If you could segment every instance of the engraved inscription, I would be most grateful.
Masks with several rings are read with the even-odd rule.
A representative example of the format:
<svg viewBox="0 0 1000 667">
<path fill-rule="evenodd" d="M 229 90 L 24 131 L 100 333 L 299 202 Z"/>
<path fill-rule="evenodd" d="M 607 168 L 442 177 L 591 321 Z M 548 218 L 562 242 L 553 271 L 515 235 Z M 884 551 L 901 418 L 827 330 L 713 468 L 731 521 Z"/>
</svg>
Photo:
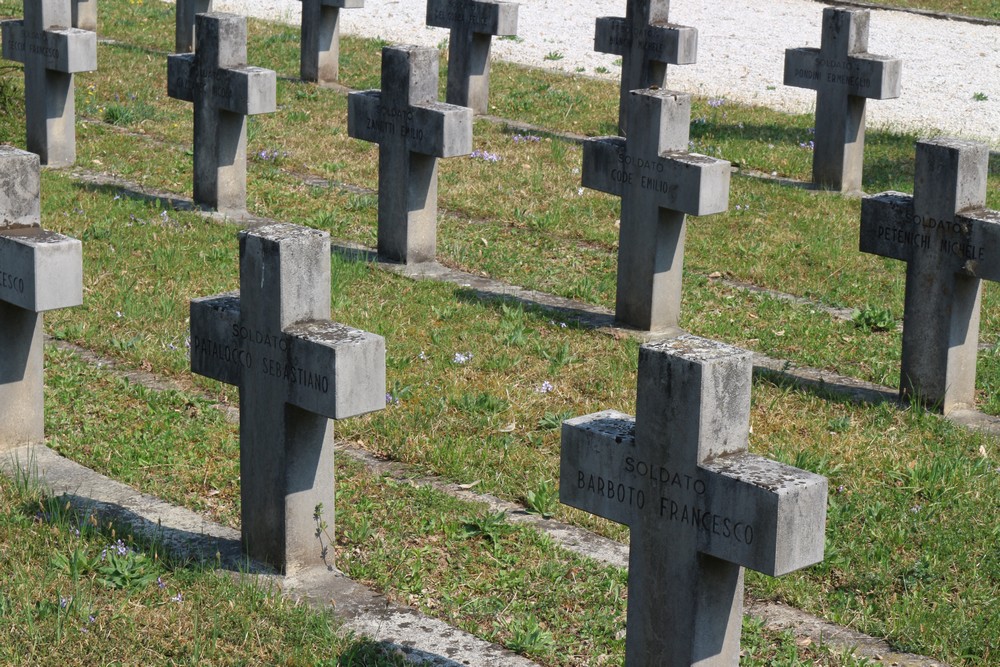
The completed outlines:
<svg viewBox="0 0 1000 667">
<path fill-rule="evenodd" d="M 378 106 L 375 113 L 376 117 L 369 117 L 366 122 L 367 129 L 372 130 L 386 136 L 397 136 L 401 138 L 412 138 L 418 141 L 423 140 L 425 131 L 413 125 L 414 114 L 412 109 L 383 106 Z"/>
<path fill-rule="evenodd" d="M 485 28 L 490 24 L 491 17 L 488 11 L 477 3 L 469 3 L 462 0 L 448 0 L 444 7 L 438 6 L 433 10 L 432 15 L 435 22 L 446 22 L 454 24 L 463 24 L 475 27 Z"/>
<path fill-rule="evenodd" d="M 60 51 L 58 47 L 48 46 L 45 33 L 41 31 L 18 31 L 5 46 L 15 53 L 23 54 L 28 53 L 45 57 L 57 59 L 60 57 Z"/>
<path fill-rule="evenodd" d="M 25 290 L 25 281 L 22 277 L 9 273 L 0 268 L 0 290 L 17 292 L 19 294 L 23 294 Z"/>
<path fill-rule="evenodd" d="M 986 248 L 969 242 L 968 237 L 970 230 L 968 225 L 954 220 L 942 220 L 913 214 L 909 228 L 903 228 L 890 224 L 879 224 L 876 231 L 876 238 L 903 246 L 911 246 L 920 250 L 935 250 L 941 254 L 952 255 L 961 259 L 983 262 L 986 258 Z"/>
<path fill-rule="evenodd" d="M 636 46 L 644 52 L 653 56 L 662 55 L 665 49 L 665 44 L 658 28 L 650 26 L 640 31 Z M 632 28 L 625 24 L 615 23 L 612 28 L 606 45 L 614 49 L 631 48 L 636 41 Z"/>
</svg>

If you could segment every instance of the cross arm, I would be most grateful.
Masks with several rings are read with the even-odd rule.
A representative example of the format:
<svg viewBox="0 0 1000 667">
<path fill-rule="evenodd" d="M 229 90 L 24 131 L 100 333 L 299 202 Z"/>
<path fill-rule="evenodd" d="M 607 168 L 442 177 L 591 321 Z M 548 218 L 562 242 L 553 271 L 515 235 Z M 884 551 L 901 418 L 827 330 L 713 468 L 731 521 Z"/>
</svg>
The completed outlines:
<svg viewBox="0 0 1000 667">
<path fill-rule="evenodd" d="M 353 138 L 374 143 L 379 143 L 388 137 L 393 136 L 395 128 L 391 132 L 389 126 L 395 121 L 390 117 L 380 117 L 383 108 L 381 104 L 381 92 L 376 90 L 350 92 L 348 96 L 348 135 Z"/>
<path fill-rule="evenodd" d="M 698 466 L 708 492 L 704 494 L 708 502 L 698 526 L 699 546 L 700 551 L 772 576 L 779 576 L 821 561 L 824 553 L 827 486 L 827 478 L 785 464 L 750 454 L 744 453 L 718 458 Z M 714 507 L 731 509 L 714 511 Z"/>
<path fill-rule="evenodd" d="M 0 299 L 14 305 L 32 312 L 40 312 L 74 306 L 82 304 L 82 243 L 78 240 L 35 227 L 29 227 L 0 233 Z"/>
<path fill-rule="evenodd" d="M 698 32 L 696 28 L 671 24 L 664 22 L 654 22 L 646 26 L 638 36 L 634 35 L 631 27 L 626 19 L 618 17 L 599 17 L 596 23 L 594 51 L 624 56 L 631 50 L 634 40 L 638 39 L 641 47 L 650 59 L 670 65 L 692 64 L 696 62 Z"/>
<path fill-rule="evenodd" d="M 289 343 L 288 363 L 281 373 L 289 384 L 288 402 L 310 411 L 336 420 L 383 409 L 386 403 L 385 354 L 385 340 L 380 336 L 330 321 L 306 321 L 287 327 L 284 332 Z"/>
<path fill-rule="evenodd" d="M 626 140 L 619 137 L 599 137 L 586 140 L 583 145 L 582 186 L 613 195 L 622 196 L 632 176 L 624 163 L 626 152 Z"/>
<path fill-rule="evenodd" d="M 364 8 L 364 0 L 318 0 L 322 6 L 332 7 L 340 9 L 345 9 Z M 299 0 L 302 2 L 309 2 L 313 0 Z"/>
<path fill-rule="evenodd" d="M 25 62 L 28 51 L 41 50 L 45 60 L 45 68 L 69 74 L 97 70 L 96 32 L 70 28 L 59 30 L 44 30 L 41 36 L 42 43 L 28 44 L 26 32 L 22 20 L 4 21 L 2 25 L 3 57 L 18 62 Z"/>
<path fill-rule="evenodd" d="M 639 173 L 639 187 L 660 193 L 659 204 L 662 208 L 680 211 L 692 215 L 708 215 L 722 212 L 728 209 L 728 202 L 732 167 L 728 161 L 693 153 L 675 152 L 663 154 L 665 167 L 663 172 Z"/>
<path fill-rule="evenodd" d="M 656 504 L 650 494 L 630 477 L 623 474 L 623 460 L 636 450 L 634 417 L 612 410 L 608 410 L 564 421 L 562 427 L 560 473 L 560 502 L 624 525 L 631 525 L 638 514 Z"/>
<path fill-rule="evenodd" d="M 409 149 L 414 152 L 444 158 L 466 155 L 472 152 L 473 138 L 473 112 L 471 108 L 440 102 L 432 102 L 413 106 L 413 119 L 403 127 Z"/>
<path fill-rule="evenodd" d="M 517 35 L 518 11 L 518 4 L 514 2 L 507 2 L 500 0 L 474 0 L 467 2 L 452 0 L 428 0 L 427 6 L 426 23 L 431 26 L 451 29 L 461 26 L 467 26 L 476 33 L 499 36 Z"/>
<path fill-rule="evenodd" d="M 239 385 L 245 370 L 253 366 L 252 354 L 242 346 L 238 331 L 240 319 L 240 296 L 239 291 L 191 300 L 190 306 L 191 372 L 233 385 Z"/>
<path fill-rule="evenodd" d="M 815 90 L 831 87 L 839 88 L 849 95 L 871 99 L 893 99 L 900 97 L 901 87 L 902 60 L 894 58 L 869 54 L 858 54 L 842 60 L 829 58 L 818 49 L 810 48 L 786 49 L 784 85 Z"/>
<path fill-rule="evenodd" d="M 932 236 L 924 234 L 920 224 L 914 224 L 914 208 L 913 197 L 904 193 L 889 191 L 862 199 L 859 251 L 908 262 L 917 248 L 931 249 Z"/>
<path fill-rule="evenodd" d="M 190 102 L 194 102 L 194 96 L 196 73 L 196 65 L 195 54 L 173 54 L 168 56 L 168 74 L 167 78 L 168 88 L 168 96 L 172 98 Z"/>
<path fill-rule="evenodd" d="M 273 70 L 252 66 L 244 66 L 237 68 L 227 68 L 217 73 L 214 89 L 215 95 L 220 107 L 231 112 L 249 115 L 271 113 L 276 110 L 276 74 Z"/>
</svg>

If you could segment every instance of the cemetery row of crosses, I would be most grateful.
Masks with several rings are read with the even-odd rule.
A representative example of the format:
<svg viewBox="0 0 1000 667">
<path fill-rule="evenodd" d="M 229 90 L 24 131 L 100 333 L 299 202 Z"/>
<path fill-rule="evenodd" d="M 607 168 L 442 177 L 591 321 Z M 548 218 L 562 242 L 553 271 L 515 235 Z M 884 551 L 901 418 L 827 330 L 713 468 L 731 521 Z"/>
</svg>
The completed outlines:
<svg viewBox="0 0 1000 667">
<path fill-rule="evenodd" d="M 628 0 L 626 17 L 597 19 L 595 48 L 623 56 L 619 136 L 585 141 L 582 185 L 622 197 L 616 316 L 623 325 L 664 335 L 640 348 L 636 417 L 607 411 L 568 420 L 563 424 L 559 495 L 562 502 L 631 527 L 626 665 L 737 664 L 744 566 L 776 576 L 823 560 L 826 478 L 747 454 L 752 363 L 750 352 L 678 332 L 686 215 L 707 215 L 727 210 L 731 167 L 726 161 L 688 153 L 691 96 L 666 89 L 666 66 L 696 61 L 697 30 L 668 23 L 666 0 Z M 327 233 L 288 224 L 269 224 L 239 234 L 240 292 L 194 300 L 191 309 L 191 371 L 239 387 L 242 536 L 246 554 L 288 573 L 323 563 L 313 515 L 316 505 L 333 508 L 333 428 L 330 421 L 385 407 L 385 341 L 379 336 L 330 322 L 330 240 Z M 3 22 L 3 57 L 24 63 L 28 150 L 0 149 L 0 314 L 9 350 L 0 360 L 0 401 L 8 415 L 0 426 L 2 448 L 42 441 L 42 312 L 82 304 L 81 242 L 40 229 L 39 164 L 59 166 L 75 162 L 73 73 L 96 69 L 95 1 L 24 0 L 24 19 Z M 965 141 L 919 142 L 914 196 L 891 192 L 863 199 L 860 250 L 908 262 L 900 391 L 950 411 L 973 403 L 981 279 L 1000 280 L 986 253 L 1000 242 L 1000 213 L 984 210 L 988 149 Z M 516 34 L 517 4 L 492 0 L 427 0 L 427 24 L 451 29 L 447 103 L 438 101 L 438 51 L 427 48 L 389 45 L 382 53 L 382 89 L 349 94 L 348 134 L 379 145 L 379 184 L 378 209 L 378 255 L 385 260 L 418 265 L 436 259 L 437 159 L 471 153 L 473 118 L 488 108 L 490 37 Z M 246 210 L 246 115 L 275 111 L 275 72 L 247 64 L 246 21 L 239 15 L 211 13 L 211 0 L 177 0 L 176 54 L 168 57 L 169 96 L 194 103 L 194 201 L 237 218 Z M 867 53 L 868 10 L 824 9 L 821 49 L 793 49 L 786 54 L 785 83 L 817 90 L 815 184 L 837 190 L 859 190 L 863 157 L 865 100 L 899 96 L 901 62 Z M 340 9 L 362 7 L 362 0 L 303 0 L 301 77 L 331 83 L 338 75 Z"/>
</svg>

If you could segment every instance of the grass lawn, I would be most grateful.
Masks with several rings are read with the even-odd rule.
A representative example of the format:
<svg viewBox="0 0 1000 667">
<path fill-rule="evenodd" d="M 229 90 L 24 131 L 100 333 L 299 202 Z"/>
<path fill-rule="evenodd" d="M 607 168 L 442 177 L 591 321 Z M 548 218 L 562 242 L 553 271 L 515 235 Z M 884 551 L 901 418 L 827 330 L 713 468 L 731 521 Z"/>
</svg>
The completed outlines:
<svg viewBox="0 0 1000 667">
<path fill-rule="evenodd" d="M 996 442 L 923 412 L 885 404 L 855 404 L 763 372 L 754 379 L 751 450 L 830 477 L 827 558 L 822 564 L 777 580 L 748 575 L 751 594 L 778 599 L 957 666 L 1000 661 L 1000 618 L 987 612 L 1000 598 L 1000 451 Z M 84 240 L 85 304 L 45 316 L 48 334 L 180 382 L 181 392 L 152 392 L 53 349 L 47 356 L 47 434 L 55 450 L 98 471 L 234 526 L 238 519 L 237 433 L 210 403 L 237 403 L 236 390 L 188 373 L 188 301 L 238 287 L 236 228 L 151 203 L 125 188 L 84 183 L 69 169 L 43 172 L 43 226 Z M 333 319 L 386 336 L 391 404 L 381 412 L 337 424 L 338 437 L 374 452 L 622 540 L 626 530 L 555 503 L 561 420 L 605 408 L 634 412 L 637 343 L 590 330 L 547 312 L 511 302 L 481 299 L 465 288 L 407 279 L 334 255 Z M 6 662 L 52 663 L 76 642 L 112 641 L 126 663 L 149 652 L 180 662 L 323 664 L 369 664 L 371 646 L 336 638 L 332 619 L 287 604 L 256 583 L 221 578 L 136 544 L 136 585 L 107 586 L 98 555 L 120 536 L 100 525 L 83 528 L 72 512 L 30 485 L 3 482 L 0 619 L 26 631 Z M 338 468 L 337 565 L 394 598 L 551 665 L 616 664 L 621 662 L 625 574 L 575 558 L 528 528 L 513 527 L 473 505 L 384 480 L 342 461 Z M 859 201 L 736 174 L 727 213 L 689 221 L 682 325 L 692 332 L 807 365 L 893 386 L 898 382 L 904 269 L 899 263 L 858 253 Z M 474 147 L 501 156 L 499 162 L 460 157 L 440 163 L 439 257 L 443 264 L 591 303 L 614 306 L 618 198 L 580 189 L 580 146 L 479 120 Z M 250 21 L 250 62 L 278 70 L 278 111 L 250 123 L 249 206 L 253 213 L 328 230 L 337 239 L 374 245 L 378 149 L 346 136 L 346 95 L 298 82 L 298 29 Z M 156 189 L 187 196 L 191 188 L 191 106 L 166 97 L 164 54 L 172 48 L 173 7 L 154 0 L 103 0 L 101 45 L 98 72 L 77 75 L 78 169 L 111 174 Z M 813 119 L 697 98 L 691 135 L 697 151 L 801 181 L 810 177 L 811 153 L 803 146 Z M 614 84 L 497 64 L 492 87 L 497 114 L 561 131 L 603 134 L 618 99 Z M 912 191 L 914 136 L 872 131 L 866 157 L 865 189 Z M 852 664 L 851 658 L 813 650 L 746 622 L 744 664 Z M 21 67 L 0 68 L 0 141 L 24 146 Z M 347 86 L 377 87 L 379 43 L 345 38 L 341 71 Z M 1000 352 L 988 347 L 979 353 L 979 408 L 1000 415 Z M 981 339 L 998 343 L 1000 311 L 996 289 L 986 286 Z M 866 310 L 888 327 L 868 327 L 832 318 L 822 305 Z M 711 278 L 718 275 L 805 298 L 805 305 L 732 288 Z M 989 206 L 1000 209 L 1000 164 L 990 172 Z M 20 15 L 20 2 L 0 0 L 0 16 Z M 28 564 L 46 574 L 42 585 L 27 576 Z"/>
</svg>

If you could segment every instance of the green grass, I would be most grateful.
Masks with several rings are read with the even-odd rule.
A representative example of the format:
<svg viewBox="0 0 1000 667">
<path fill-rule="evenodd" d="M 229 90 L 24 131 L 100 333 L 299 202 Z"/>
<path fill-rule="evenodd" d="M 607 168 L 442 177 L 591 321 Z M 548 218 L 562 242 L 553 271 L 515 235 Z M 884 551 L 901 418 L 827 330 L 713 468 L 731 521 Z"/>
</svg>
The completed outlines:
<svg viewBox="0 0 1000 667">
<path fill-rule="evenodd" d="M 754 595 L 773 597 L 961 666 L 996 662 L 1000 625 L 990 610 L 1000 595 L 995 513 L 1000 501 L 997 444 L 918 411 L 902 411 L 894 405 L 853 405 L 819 392 L 787 386 L 779 376 L 760 375 L 754 385 L 752 450 L 831 476 L 827 559 L 823 564 L 777 581 L 748 577 Z M 85 305 L 45 316 L 49 334 L 178 381 L 184 392 L 157 393 L 125 383 L 62 352 L 47 355 L 48 434 L 60 454 L 233 526 L 239 516 L 235 431 L 210 402 L 237 403 L 236 390 L 188 374 L 188 301 L 238 287 L 236 230 L 184 211 L 164 210 L 120 188 L 81 184 L 66 171 L 43 173 L 43 225 L 85 241 Z M 380 454 L 622 540 L 626 530 L 553 503 L 561 419 L 607 408 L 633 412 L 637 344 L 579 328 L 572 321 L 511 302 L 485 301 L 466 288 L 408 281 L 365 264 L 334 257 L 333 318 L 386 336 L 392 405 L 380 413 L 337 424 L 338 437 Z M 689 221 L 682 326 L 696 333 L 790 360 L 893 386 L 898 382 L 903 266 L 857 252 L 859 201 L 737 175 L 728 213 Z M 341 466 L 338 562 L 352 574 L 403 601 L 554 665 L 619 656 L 622 575 L 566 555 L 531 531 L 494 521 L 481 510 L 442 496 L 402 487 Z M 580 146 L 544 136 L 533 142 L 502 126 L 478 121 L 474 147 L 502 156 L 497 164 L 465 158 L 441 161 L 439 255 L 444 263 L 509 282 L 612 307 L 619 201 L 580 188 Z M 374 245 L 377 198 L 357 191 L 377 184 L 375 147 L 346 137 L 346 96 L 297 81 L 297 29 L 251 21 L 250 61 L 277 69 L 279 112 L 253 120 L 249 141 L 249 162 L 249 205 L 253 212 L 328 230 L 338 239 Z M 77 75 L 78 167 L 112 173 L 148 187 L 183 195 L 191 190 L 191 106 L 165 97 L 163 54 L 172 47 L 172 7 L 159 2 L 104 1 L 101 32 L 119 42 L 99 46 L 100 72 Z M 809 178 L 811 154 L 801 147 L 813 120 L 740 105 L 695 99 L 691 137 L 699 151 L 736 161 L 743 167 L 803 180 Z M 497 64 L 492 85 L 495 114 L 581 134 L 610 133 L 618 98 L 614 84 Z M 870 131 L 865 176 L 867 190 L 912 189 L 914 136 Z M 840 658 L 795 652 L 794 641 L 747 626 L 745 664 L 794 664 L 795 660 Z M 341 73 L 354 88 L 378 87 L 378 42 L 344 40 Z M 0 73 L 0 140 L 24 145 L 19 67 Z M 822 309 L 737 290 L 708 278 L 714 274 L 866 313 L 856 322 L 835 320 Z M 982 409 L 1000 415 L 1000 354 L 986 349 L 980 353 L 978 385 Z M 981 338 L 997 343 L 1000 311 L 995 288 L 986 287 Z M 988 203 L 1000 209 L 1000 166 L 993 162 Z M 19 2 L 0 0 L 0 15 L 20 14 Z M 330 180 L 329 187 L 303 185 L 303 176 Z M 507 607 L 511 591 L 531 592 Z"/>
</svg>

